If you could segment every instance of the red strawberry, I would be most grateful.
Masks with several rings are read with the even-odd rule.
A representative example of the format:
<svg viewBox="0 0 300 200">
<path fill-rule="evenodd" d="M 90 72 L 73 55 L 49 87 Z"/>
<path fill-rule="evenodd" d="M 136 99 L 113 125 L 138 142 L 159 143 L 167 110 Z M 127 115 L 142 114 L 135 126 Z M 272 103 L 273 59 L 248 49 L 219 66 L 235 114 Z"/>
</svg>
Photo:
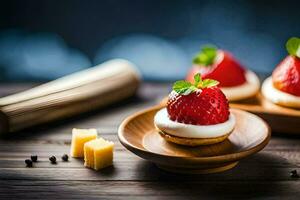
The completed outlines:
<svg viewBox="0 0 300 200">
<path fill-rule="evenodd" d="M 286 48 L 288 52 L 290 55 L 285 58 L 275 69 L 272 74 L 272 79 L 274 87 L 282 91 L 296 96 L 300 96 L 300 38 L 294 37 L 293 37 L 288 40 L 286 44 Z"/>
<path fill-rule="evenodd" d="M 203 50 L 194 58 L 194 65 L 188 74 L 186 79 L 189 81 L 193 81 L 193 76 L 197 73 L 201 73 L 204 80 L 207 78 L 216 80 L 220 82 L 219 87 L 228 87 L 237 86 L 242 84 L 246 82 L 245 70 L 238 61 L 237 62 L 230 53 L 223 50 L 219 50 L 215 49 L 214 55 L 212 55 L 213 47 L 208 47 L 212 50 L 209 52 L 211 55 L 207 56 L 207 52 L 206 48 L 201 49 Z M 205 60 L 209 60 L 208 62 Z"/>
<path fill-rule="evenodd" d="M 229 108 L 228 101 L 225 96 L 220 89 L 216 86 L 218 82 L 210 79 L 206 79 L 202 81 L 200 74 L 196 74 L 194 78 L 195 78 L 194 85 L 189 82 L 183 81 L 178 81 L 174 84 L 173 89 L 174 90 L 169 96 L 167 105 L 167 109 L 169 116 L 171 120 L 187 124 L 202 125 L 211 125 L 215 124 L 222 123 L 228 120 L 229 116 Z"/>
<path fill-rule="evenodd" d="M 298 57 L 289 55 L 276 67 L 272 74 L 272 79 L 274 87 L 282 91 L 293 95 L 300 96 L 300 60 Z"/>
</svg>

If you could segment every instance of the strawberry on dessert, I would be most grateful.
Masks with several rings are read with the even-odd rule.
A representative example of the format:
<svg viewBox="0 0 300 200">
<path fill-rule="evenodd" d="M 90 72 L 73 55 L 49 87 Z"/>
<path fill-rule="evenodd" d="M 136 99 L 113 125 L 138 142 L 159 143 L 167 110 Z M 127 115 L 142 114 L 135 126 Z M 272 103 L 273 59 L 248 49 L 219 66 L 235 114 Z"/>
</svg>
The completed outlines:
<svg viewBox="0 0 300 200">
<path fill-rule="evenodd" d="M 273 72 L 271 77 L 267 78 L 264 82 L 262 88 L 262 92 L 265 97 L 270 100 L 274 103 L 284 106 L 296 108 L 300 108 L 300 38 L 290 38 L 286 44 L 286 47 L 289 54 L 284 60 L 280 62 Z"/>
<path fill-rule="evenodd" d="M 201 50 L 193 59 L 193 65 L 186 78 L 187 81 L 193 82 L 193 76 L 197 73 L 201 73 L 203 79 L 213 79 L 219 81 L 219 86 L 230 101 L 233 101 L 245 99 L 255 95 L 259 90 L 259 80 L 255 73 L 251 71 L 244 68 L 229 52 L 216 48 L 212 46 L 204 46 Z"/>
<path fill-rule="evenodd" d="M 154 123 L 159 130 L 159 133 L 168 141 L 183 145 L 194 146 L 212 144 L 220 142 L 226 139 L 232 131 L 235 124 L 235 120 L 234 115 L 230 114 L 228 100 L 218 86 L 219 82 L 211 79 L 206 79 L 202 80 L 201 76 L 198 72 L 194 77 L 193 83 L 185 81 L 177 81 L 173 86 L 173 90 L 170 94 L 168 99 L 167 108 L 164 108 L 157 112 L 154 119 Z"/>
</svg>

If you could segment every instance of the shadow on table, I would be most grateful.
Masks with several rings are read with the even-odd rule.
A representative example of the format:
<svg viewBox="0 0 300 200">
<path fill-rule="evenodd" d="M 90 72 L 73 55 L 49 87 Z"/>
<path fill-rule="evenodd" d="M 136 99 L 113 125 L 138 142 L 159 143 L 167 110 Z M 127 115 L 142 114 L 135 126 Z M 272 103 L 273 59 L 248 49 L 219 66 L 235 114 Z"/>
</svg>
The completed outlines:
<svg viewBox="0 0 300 200">
<path fill-rule="evenodd" d="M 144 172 L 143 176 L 148 177 L 150 173 L 152 177 L 157 177 L 158 181 L 156 184 L 149 185 L 145 185 L 146 189 L 156 190 L 161 193 L 166 193 L 166 195 L 178 195 L 186 197 L 186 198 L 195 196 L 208 197 L 214 199 L 240 197 L 243 199 L 252 198 L 280 197 L 282 196 L 299 195 L 300 191 L 293 182 L 289 175 L 290 170 L 295 166 L 283 158 L 273 155 L 265 153 L 261 153 L 242 161 L 234 168 L 228 171 L 214 174 L 200 175 L 180 175 L 162 171 L 153 164 L 146 162 L 141 162 L 138 167 L 140 171 Z"/>
<path fill-rule="evenodd" d="M 300 131 L 299 129 L 299 134 L 285 134 L 276 132 L 272 132 L 272 137 L 284 138 L 289 139 L 298 139 L 300 143 Z"/>
</svg>

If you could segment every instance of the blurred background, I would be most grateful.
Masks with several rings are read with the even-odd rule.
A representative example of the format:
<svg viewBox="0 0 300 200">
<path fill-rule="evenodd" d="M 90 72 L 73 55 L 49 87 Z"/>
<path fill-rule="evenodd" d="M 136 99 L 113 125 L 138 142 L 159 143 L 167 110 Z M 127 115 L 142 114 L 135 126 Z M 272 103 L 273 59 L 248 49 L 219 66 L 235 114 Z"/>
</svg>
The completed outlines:
<svg viewBox="0 0 300 200">
<path fill-rule="evenodd" d="M 183 78 L 191 64 L 191 60 L 203 44 L 211 43 L 230 51 L 247 67 L 259 73 L 270 73 L 279 61 L 286 55 L 285 42 L 290 36 L 299 36 L 300 30 L 299 22 L 300 16 L 299 9 L 300 1 L 292 0 L 279 1 L 253 0 L 249 1 L 178 0 L 45 0 L 41 1 L 35 0 L 9 0 L 1 1 L 0 12 L 0 81 L 48 81 L 76 71 L 90 67 L 112 58 L 125 58 L 135 63 L 140 69 L 145 79 L 155 81 L 165 81 Z"/>
</svg>

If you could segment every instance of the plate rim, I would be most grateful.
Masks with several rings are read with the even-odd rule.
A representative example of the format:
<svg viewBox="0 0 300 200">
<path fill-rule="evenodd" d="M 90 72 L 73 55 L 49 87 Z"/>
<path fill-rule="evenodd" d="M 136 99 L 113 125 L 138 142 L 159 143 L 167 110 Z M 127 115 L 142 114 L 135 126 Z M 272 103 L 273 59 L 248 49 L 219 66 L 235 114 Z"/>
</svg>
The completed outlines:
<svg viewBox="0 0 300 200">
<path fill-rule="evenodd" d="M 214 156 L 200 157 L 194 157 L 170 155 L 166 155 L 153 152 L 146 149 L 143 149 L 133 145 L 126 140 L 122 133 L 123 132 L 126 125 L 126 124 L 136 117 L 147 112 L 165 107 L 164 105 L 157 105 L 150 107 L 134 113 L 124 119 L 120 125 L 118 129 L 118 138 L 120 142 L 124 147 L 140 157 L 145 158 L 136 153 L 136 151 L 138 151 L 144 154 L 146 154 L 162 158 L 176 159 L 194 161 L 209 162 L 209 163 L 222 161 L 223 162 L 227 162 L 236 161 L 258 152 L 262 150 L 269 142 L 271 138 L 271 129 L 269 125 L 260 117 L 252 113 L 239 109 L 234 108 L 230 108 L 231 110 L 235 110 L 239 112 L 244 112 L 257 118 L 263 122 L 267 129 L 267 136 L 263 139 L 264 140 L 257 145 L 256 145 L 244 151 L 243 151 L 221 155 Z"/>
</svg>

